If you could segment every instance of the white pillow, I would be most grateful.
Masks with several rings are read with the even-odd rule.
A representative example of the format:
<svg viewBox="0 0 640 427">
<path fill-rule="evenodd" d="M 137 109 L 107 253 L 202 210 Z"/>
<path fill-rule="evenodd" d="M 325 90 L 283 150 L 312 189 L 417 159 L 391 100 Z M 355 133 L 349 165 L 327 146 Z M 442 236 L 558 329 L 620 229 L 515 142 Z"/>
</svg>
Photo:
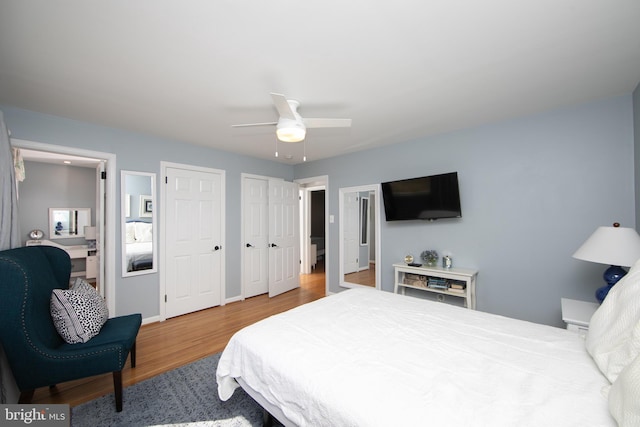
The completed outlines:
<svg viewBox="0 0 640 427">
<path fill-rule="evenodd" d="M 78 277 L 70 289 L 54 289 L 51 296 L 50 305 L 50 312 L 57 331 L 66 342 L 71 344 L 88 342 L 92 337 L 97 335 L 108 318 L 108 309 L 104 300 L 91 285 Z"/>
<path fill-rule="evenodd" d="M 586 342 L 586 347 L 601 371 L 612 384 L 616 380 L 620 372 L 640 354 L 640 260 L 630 270 L 611 290 L 590 321 Z"/>
<path fill-rule="evenodd" d="M 131 243 L 135 243 L 135 223 L 126 223 L 125 234 L 126 238 L 126 242 L 127 244 Z"/>
<path fill-rule="evenodd" d="M 610 413 L 616 420 L 620 427 L 640 426 L 640 356 L 638 356 L 628 365 L 621 371 L 616 380 L 610 388 L 608 400 Z"/>
<path fill-rule="evenodd" d="M 135 225 L 135 234 L 136 242 L 152 242 L 153 238 L 152 237 L 152 223 L 136 222 Z"/>
</svg>

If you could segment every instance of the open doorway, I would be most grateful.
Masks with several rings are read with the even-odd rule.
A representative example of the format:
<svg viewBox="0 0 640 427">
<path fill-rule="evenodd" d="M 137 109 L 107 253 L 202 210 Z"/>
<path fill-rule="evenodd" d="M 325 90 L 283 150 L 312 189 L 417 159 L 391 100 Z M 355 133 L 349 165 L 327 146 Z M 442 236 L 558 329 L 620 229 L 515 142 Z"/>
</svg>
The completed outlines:
<svg viewBox="0 0 640 427">
<path fill-rule="evenodd" d="M 33 165 L 44 164 L 62 164 L 66 161 L 81 168 L 86 168 L 95 176 L 92 209 L 91 221 L 96 230 L 91 230 L 92 235 L 90 239 L 95 238 L 95 250 L 78 261 L 90 262 L 90 266 L 84 263 L 85 270 L 95 268 L 95 278 L 99 292 L 104 296 L 110 313 L 116 313 L 115 294 L 115 233 L 105 233 L 105 230 L 115 230 L 115 155 L 111 153 L 106 153 L 16 139 L 11 139 L 12 146 L 19 149 L 26 154 L 25 161 L 34 162 Z M 44 229 L 46 239 L 51 239 L 49 225 L 49 208 L 73 208 L 85 206 L 50 206 L 41 205 L 34 214 L 33 225 L 29 223 L 23 223 L 23 216 L 21 212 L 21 227 Z M 71 185 L 68 181 L 61 180 L 58 184 L 64 186 Z M 63 246 L 68 241 L 61 241 L 55 239 L 52 241 Z M 26 179 L 29 179 L 29 171 L 26 171 Z M 87 240 L 83 235 L 81 240 Z M 21 195 L 26 198 L 25 192 Z M 21 211 L 19 199 L 19 211 Z"/>
<path fill-rule="evenodd" d="M 295 181 L 299 184 L 300 192 L 300 225 L 301 229 L 300 233 L 301 239 L 300 243 L 301 253 L 301 284 L 312 281 L 314 282 L 323 281 L 325 286 L 325 293 L 328 293 L 328 261 L 329 245 L 328 226 L 329 222 L 328 189 L 328 176 L 322 176 Z"/>
</svg>

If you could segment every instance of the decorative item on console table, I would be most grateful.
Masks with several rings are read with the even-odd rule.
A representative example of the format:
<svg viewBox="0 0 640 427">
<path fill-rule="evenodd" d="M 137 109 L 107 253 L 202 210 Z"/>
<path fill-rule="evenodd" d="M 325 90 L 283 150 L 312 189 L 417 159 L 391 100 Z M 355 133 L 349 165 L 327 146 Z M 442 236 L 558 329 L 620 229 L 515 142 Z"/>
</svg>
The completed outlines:
<svg viewBox="0 0 640 427">
<path fill-rule="evenodd" d="M 442 267 L 445 268 L 451 268 L 452 266 L 452 259 L 449 255 L 445 255 L 442 259 Z"/>
<path fill-rule="evenodd" d="M 428 285 L 427 286 L 427 281 L 428 277 L 423 275 L 407 273 L 404 278 L 404 283 L 408 285 L 426 288 Z"/>
<path fill-rule="evenodd" d="M 432 267 L 436 266 L 439 258 L 437 251 L 433 250 L 426 250 L 422 252 L 421 257 L 427 266 Z"/>
</svg>

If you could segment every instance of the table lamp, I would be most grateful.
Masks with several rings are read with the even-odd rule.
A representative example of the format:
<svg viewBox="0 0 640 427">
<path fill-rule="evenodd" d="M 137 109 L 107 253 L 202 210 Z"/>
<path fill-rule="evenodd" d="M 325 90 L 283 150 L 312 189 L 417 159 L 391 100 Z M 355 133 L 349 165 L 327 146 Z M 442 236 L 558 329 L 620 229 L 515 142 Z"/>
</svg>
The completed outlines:
<svg viewBox="0 0 640 427">
<path fill-rule="evenodd" d="M 601 287 L 596 290 L 596 299 L 601 303 L 605 298 L 609 291 L 627 272 L 622 267 L 631 267 L 640 257 L 640 236 L 634 229 L 630 228 L 620 227 L 620 223 L 614 223 L 612 227 L 599 227 L 582 245 L 573 255 L 573 258 L 598 263 L 611 265 L 605 271 L 603 277 L 607 284 Z"/>
</svg>

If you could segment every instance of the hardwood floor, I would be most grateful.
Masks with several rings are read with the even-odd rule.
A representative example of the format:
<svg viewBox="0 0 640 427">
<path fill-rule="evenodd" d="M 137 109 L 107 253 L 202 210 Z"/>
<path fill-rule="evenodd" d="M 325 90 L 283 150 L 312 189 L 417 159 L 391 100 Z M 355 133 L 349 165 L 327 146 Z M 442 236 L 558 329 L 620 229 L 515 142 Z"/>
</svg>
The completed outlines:
<svg viewBox="0 0 640 427">
<path fill-rule="evenodd" d="M 233 334 L 240 329 L 262 319 L 325 296 L 325 282 L 324 265 L 319 264 L 312 274 L 301 276 L 301 287 L 273 298 L 263 295 L 217 307 L 142 326 L 137 339 L 137 367 L 132 369 L 128 360 L 123 371 L 123 388 L 167 371 L 222 351 Z M 32 403 L 36 404 L 57 403 L 67 403 L 74 406 L 113 392 L 112 374 L 106 374 L 60 384 L 52 388 L 41 388 L 36 390 Z M 126 411 L 126 390 L 123 403 Z"/>
<path fill-rule="evenodd" d="M 369 269 L 358 272 L 347 274 L 345 276 L 345 280 L 346 282 L 359 284 L 367 286 L 375 287 L 375 276 L 376 272 L 375 267 L 375 263 L 369 263 Z"/>
</svg>

